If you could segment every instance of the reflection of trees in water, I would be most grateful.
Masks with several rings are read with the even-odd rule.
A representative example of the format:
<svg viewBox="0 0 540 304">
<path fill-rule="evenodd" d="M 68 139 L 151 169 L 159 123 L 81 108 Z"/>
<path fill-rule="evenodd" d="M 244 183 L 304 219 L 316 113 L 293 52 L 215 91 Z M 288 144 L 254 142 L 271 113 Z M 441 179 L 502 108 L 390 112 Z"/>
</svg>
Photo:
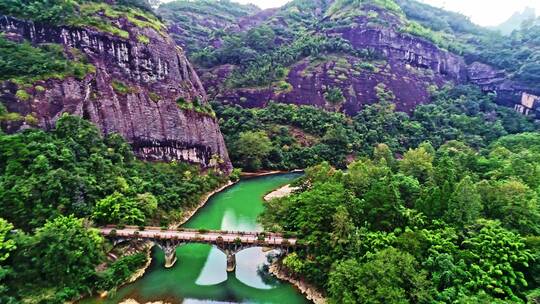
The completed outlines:
<svg viewBox="0 0 540 304">
<path fill-rule="evenodd" d="M 277 250 L 271 250 L 266 256 L 266 263 L 265 263 L 261 265 L 257 268 L 257 273 L 260 277 L 262 281 L 264 284 L 273 286 L 277 284 L 279 282 L 278 281 L 274 276 L 270 274 L 269 269 L 269 265 L 271 264 L 279 258 L 280 252 Z"/>
</svg>

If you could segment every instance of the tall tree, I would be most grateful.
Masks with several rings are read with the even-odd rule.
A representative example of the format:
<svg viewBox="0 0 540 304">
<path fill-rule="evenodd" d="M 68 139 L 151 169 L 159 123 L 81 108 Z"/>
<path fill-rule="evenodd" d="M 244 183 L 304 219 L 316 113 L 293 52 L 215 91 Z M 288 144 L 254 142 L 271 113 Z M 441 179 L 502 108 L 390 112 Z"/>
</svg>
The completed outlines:
<svg viewBox="0 0 540 304">
<path fill-rule="evenodd" d="M 67 217 L 61 216 L 52 221 L 48 222 L 41 228 L 37 229 L 30 248 L 31 257 L 35 263 L 36 269 L 41 276 L 41 278 L 53 286 L 64 286 L 76 289 L 86 286 L 91 280 L 95 279 L 95 267 L 103 261 L 104 244 L 104 240 L 97 230 L 86 228 L 82 219 L 78 219 L 72 216 Z"/>
<path fill-rule="evenodd" d="M 482 210 L 482 205 L 481 198 L 476 186 L 473 182 L 471 177 L 467 176 L 457 184 L 455 189 L 450 198 L 445 216 L 446 221 L 458 226 L 462 226 L 473 223 L 477 219 L 479 218 Z"/>
<path fill-rule="evenodd" d="M 406 152 L 401 162 L 399 163 L 400 169 L 404 174 L 416 177 L 419 181 L 424 182 L 428 180 L 431 176 L 433 168 L 433 162 L 434 156 L 427 151 L 425 147 L 420 147 L 416 149 L 411 149 Z"/>
<path fill-rule="evenodd" d="M 242 167 L 249 170 L 257 170 L 261 168 L 263 159 L 266 157 L 271 150 L 271 142 L 267 135 L 264 131 L 254 132 L 250 131 L 240 133 L 238 140 L 234 143 L 236 157 L 240 160 Z"/>
</svg>

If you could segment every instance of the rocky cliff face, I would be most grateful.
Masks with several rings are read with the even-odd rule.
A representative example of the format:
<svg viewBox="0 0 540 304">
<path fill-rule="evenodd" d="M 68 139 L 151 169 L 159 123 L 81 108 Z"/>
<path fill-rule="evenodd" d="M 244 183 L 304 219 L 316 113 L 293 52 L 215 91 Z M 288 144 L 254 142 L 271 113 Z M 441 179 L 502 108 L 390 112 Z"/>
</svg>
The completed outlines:
<svg viewBox="0 0 540 304">
<path fill-rule="evenodd" d="M 496 94 L 496 99 L 498 103 L 513 108 L 517 111 L 525 115 L 533 114 L 536 117 L 540 117 L 540 91 L 531 88 L 518 82 L 511 80 L 509 75 L 504 71 L 496 69 L 489 65 L 478 62 L 474 62 L 467 67 L 468 79 L 471 82 L 481 87 L 484 92 Z"/>
<path fill-rule="evenodd" d="M 397 9 L 387 8 L 365 1 L 348 4 L 336 10 L 337 1 L 327 0 L 308 1 L 296 0 L 279 9 L 261 12 L 243 18 L 247 26 L 234 28 L 225 22 L 223 29 L 232 29 L 226 33 L 239 37 L 250 29 L 263 24 L 272 27 L 276 34 L 275 44 L 277 49 L 289 44 L 304 33 L 332 38 L 340 38 L 348 42 L 357 51 L 366 50 L 376 55 L 374 60 L 342 53 L 324 53 L 311 57 L 304 57 L 292 64 L 287 64 L 288 72 L 282 81 L 256 87 L 229 87 L 227 81 L 235 70 L 243 68 L 232 64 L 224 64 L 205 69 L 197 68 L 207 92 L 212 98 L 225 103 L 239 104 L 246 107 L 263 107 L 270 101 L 316 106 L 330 110 L 343 111 L 353 116 L 366 105 L 378 102 L 377 89 L 381 84 L 394 93 L 397 110 L 409 112 L 417 106 L 430 101 L 429 90 L 449 83 L 460 84 L 471 82 L 480 85 L 485 92 L 496 92 L 498 103 L 513 107 L 521 104 L 523 94 L 540 95 L 520 84 L 509 80 L 509 76 L 488 66 L 477 64 L 468 65 L 462 56 L 447 51 L 430 40 L 407 33 L 409 22 L 406 16 Z M 339 88 L 345 97 L 345 102 L 337 106 L 326 100 L 325 93 L 331 88 Z M 219 50 L 224 45 L 220 39 L 224 35 L 214 35 L 214 39 L 210 45 Z M 173 18 L 166 18 L 179 32 L 182 25 Z M 442 40 L 456 38 L 442 36 Z"/>
<path fill-rule="evenodd" d="M 30 40 L 33 44 L 56 43 L 63 45 L 67 55 L 74 50 L 80 50 L 96 68 L 96 72 L 88 75 L 81 80 L 73 78 L 51 79 L 36 83 L 25 91 L 30 96 L 27 101 L 16 98 L 17 86 L 8 82 L 4 83 L 0 99 L 10 112 L 17 112 L 24 115 L 31 114 L 38 119 L 38 126 L 47 129 L 51 128 L 63 112 L 81 116 L 95 123 L 105 134 L 116 132 L 122 135 L 133 145 L 135 152 L 140 158 L 148 160 L 179 160 L 198 164 L 204 168 L 219 166 L 230 172 L 231 166 L 225 145 L 216 120 L 212 115 L 194 110 L 184 110 L 175 103 L 178 99 L 189 102 L 195 100 L 203 105 L 207 102 L 206 93 L 195 71 L 186 58 L 181 48 L 177 47 L 168 35 L 150 28 L 135 27 L 122 18 L 117 21 L 118 25 L 129 33 L 130 39 L 125 39 L 87 28 L 53 27 L 4 16 L 0 17 L 0 30 L 11 40 Z M 7 129 L 12 132 L 28 127 L 24 122 L 7 124 Z M 150 39 L 146 42 L 134 38 L 142 35 Z"/>
<path fill-rule="evenodd" d="M 359 112 L 365 105 L 378 102 L 376 86 L 382 84 L 396 95 L 395 103 L 398 110 L 409 112 L 419 104 L 426 103 L 430 100 L 429 90 L 430 86 L 441 86 L 448 82 L 463 83 L 467 81 L 467 66 L 463 58 L 441 49 L 425 39 L 398 32 L 392 28 L 381 26 L 372 26 L 366 17 L 358 17 L 354 26 L 338 27 L 323 32 L 329 37 L 339 37 L 349 42 L 355 50 L 369 50 L 378 55 L 379 59 L 369 60 L 341 54 L 330 54 L 320 58 L 305 58 L 291 66 L 285 81 L 290 84 L 290 88 L 283 90 L 270 86 L 266 88 L 241 88 L 229 89 L 222 85 L 234 67 L 230 66 L 221 66 L 208 70 L 200 70 L 201 78 L 208 91 L 215 94 L 215 98 L 226 103 L 235 103 L 250 107 L 264 107 L 270 100 L 303 105 L 313 105 L 331 110 L 337 109 L 353 115 Z M 324 95 L 328 88 L 340 88 L 347 100 L 337 108 L 325 99 Z"/>
</svg>

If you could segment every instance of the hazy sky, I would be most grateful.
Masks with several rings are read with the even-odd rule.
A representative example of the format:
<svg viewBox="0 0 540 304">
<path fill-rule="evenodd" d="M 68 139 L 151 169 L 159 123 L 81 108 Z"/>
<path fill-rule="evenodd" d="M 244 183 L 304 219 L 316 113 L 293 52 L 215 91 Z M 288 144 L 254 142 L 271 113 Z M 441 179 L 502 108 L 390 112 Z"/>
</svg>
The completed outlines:
<svg viewBox="0 0 540 304">
<path fill-rule="evenodd" d="M 540 13 L 540 0 L 420 0 L 426 3 L 439 7 L 443 7 L 449 10 L 457 11 L 467 16 L 471 17 L 472 21 L 478 24 L 486 26 L 493 25 L 497 25 L 503 22 L 511 16 L 514 12 L 523 10 L 527 6 L 536 8 L 537 14 Z M 288 0 L 232 0 L 241 3 L 252 3 L 262 8 L 278 7 L 288 2 Z"/>
</svg>

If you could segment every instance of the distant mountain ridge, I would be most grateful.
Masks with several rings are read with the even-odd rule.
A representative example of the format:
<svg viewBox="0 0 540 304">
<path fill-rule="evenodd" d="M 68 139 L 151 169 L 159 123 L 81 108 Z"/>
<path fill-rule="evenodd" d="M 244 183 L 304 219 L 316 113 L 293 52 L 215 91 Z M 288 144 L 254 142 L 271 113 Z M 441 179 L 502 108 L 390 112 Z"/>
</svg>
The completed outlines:
<svg viewBox="0 0 540 304">
<path fill-rule="evenodd" d="M 497 26 L 491 27 L 492 29 L 500 31 L 502 34 L 507 35 L 511 34 L 515 30 L 520 28 L 523 22 L 533 20 L 536 18 L 536 12 L 535 8 L 530 7 L 526 7 L 522 12 L 515 12 L 509 19 Z"/>
</svg>

